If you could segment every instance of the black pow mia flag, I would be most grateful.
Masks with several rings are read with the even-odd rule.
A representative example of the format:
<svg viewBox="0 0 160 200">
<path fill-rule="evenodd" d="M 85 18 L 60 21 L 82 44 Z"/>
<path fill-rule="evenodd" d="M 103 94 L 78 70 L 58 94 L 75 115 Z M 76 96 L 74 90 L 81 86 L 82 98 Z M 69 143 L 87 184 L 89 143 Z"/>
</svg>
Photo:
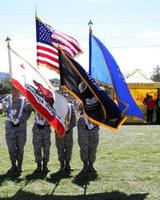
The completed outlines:
<svg viewBox="0 0 160 200">
<path fill-rule="evenodd" d="M 98 125 L 101 125 L 106 127 L 110 127 L 116 129 L 125 121 L 126 117 L 121 116 L 121 113 L 116 103 L 103 91 L 95 80 L 89 76 L 89 75 L 80 64 L 68 56 L 64 54 L 60 49 L 59 52 L 59 59 L 60 77 L 60 81 L 61 87 L 65 89 L 72 95 L 77 99 L 78 99 L 83 106 L 85 114 L 89 119 L 92 122 Z"/>
</svg>

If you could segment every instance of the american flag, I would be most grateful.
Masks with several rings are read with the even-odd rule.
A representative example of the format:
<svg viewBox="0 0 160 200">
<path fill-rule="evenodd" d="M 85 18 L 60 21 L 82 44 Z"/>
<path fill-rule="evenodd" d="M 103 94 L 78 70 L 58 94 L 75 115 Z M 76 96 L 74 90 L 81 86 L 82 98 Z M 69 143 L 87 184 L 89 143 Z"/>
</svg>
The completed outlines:
<svg viewBox="0 0 160 200">
<path fill-rule="evenodd" d="M 37 18 L 36 19 L 36 23 L 37 43 L 37 64 L 40 65 L 40 64 L 45 65 L 48 67 L 57 71 L 59 71 L 59 67 L 58 48 L 57 50 L 58 46 L 60 48 L 64 51 L 64 53 L 71 57 L 74 57 L 82 52 L 81 48 L 78 42 L 74 38 L 67 35 L 58 31 L 53 29 L 53 28 L 46 24 L 45 24 Z"/>
</svg>

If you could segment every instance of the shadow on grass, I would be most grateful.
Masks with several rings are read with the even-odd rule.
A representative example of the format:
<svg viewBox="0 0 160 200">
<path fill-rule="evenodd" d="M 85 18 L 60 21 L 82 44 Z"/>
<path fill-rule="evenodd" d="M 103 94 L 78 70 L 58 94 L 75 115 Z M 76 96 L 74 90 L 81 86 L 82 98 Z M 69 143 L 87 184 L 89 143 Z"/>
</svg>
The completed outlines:
<svg viewBox="0 0 160 200">
<path fill-rule="evenodd" d="M 42 179 L 40 180 L 46 179 L 47 173 L 38 173 L 34 172 L 31 174 L 24 176 L 26 177 L 20 178 L 21 174 L 22 173 L 18 173 L 18 172 L 16 173 L 9 173 L 1 174 L 0 177 L 0 186 L 2 186 L 3 182 L 8 181 L 12 181 L 16 183 L 20 183 L 21 181 L 25 181 L 25 185 L 24 187 L 29 183 L 33 182 L 35 180 Z"/>
<path fill-rule="evenodd" d="M 46 179 L 47 173 L 38 173 L 34 171 L 33 173 L 25 176 L 25 183 L 24 187 L 26 187 L 26 185 L 28 185 L 30 183 L 34 182 L 34 181 L 39 179 L 42 180 Z"/>
<path fill-rule="evenodd" d="M 14 183 L 18 183 L 22 181 L 22 179 L 20 177 L 21 174 L 19 173 L 4 173 L 6 174 L 1 174 L 0 177 L 0 186 L 1 186 L 3 182 L 10 180 L 16 182 Z"/>
<path fill-rule="evenodd" d="M 50 194 L 54 194 L 55 191 L 59 184 L 62 179 L 65 179 L 73 177 L 70 175 L 72 173 L 68 172 L 64 172 L 58 171 L 50 175 L 50 178 L 47 177 L 46 180 L 47 181 L 56 185 L 55 186 L 53 189 L 52 193 Z"/>
<path fill-rule="evenodd" d="M 72 182 L 77 185 L 83 188 L 84 190 L 84 195 L 85 195 L 87 191 L 87 187 L 90 183 L 90 181 L 94 181 L 97 180 L 98 176 L 96 172 L 88 173 L 81 171 L 80 173 L 76 175 Z"/>
<path fill-rule="evenodd" d="M 20 190 L 12 197 L 4 198 L 0 198 L 0 200 L 30 200 L 28 199 L 35 200 L 144 200 L 147 196 L 148 195 L 147 193 L 141 194 L 134 194 L 128 195 L 124 193 L 119 191 L 115 191 L 111 192 L 101 193 L 85 195 L 63 195 L 65 196 L 61 195 L 38 195 L 33 193 L 27 192 Z"/>
<path fill-rule="evenodd" d="M 26 182 L 29 182 L 40 179 L 42 180 L 46 178 L 47 174 L 48 173 L 38 173 L 34 171 L 33 173 L 25 176 Z"/>
</svg>

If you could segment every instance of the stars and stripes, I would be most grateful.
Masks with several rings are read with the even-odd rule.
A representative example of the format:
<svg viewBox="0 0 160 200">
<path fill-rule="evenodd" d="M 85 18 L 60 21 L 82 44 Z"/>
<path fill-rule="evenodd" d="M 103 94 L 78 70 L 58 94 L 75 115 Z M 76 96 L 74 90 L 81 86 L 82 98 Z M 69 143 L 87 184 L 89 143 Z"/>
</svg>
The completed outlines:
<svg viewBox="0 0 160 200">
<path fill-rule="evenodd" d="M 53 29 L 53 28 L 46 24 L 45 24 L 42 22 L 37 18 L 36 19 L 36 23 L 37 41 L 37 61 L 38 65 L 41 64 L 45 65 L 48 67 L 57 71 L 59 71 L 59 65 L 58 52 L 58 48 L 61 48 L 64 52 L 66 54 L 71 57 L 74 57 L 82 52 L 82 51 L 79 44 L 74 38 L 67 35 L 58 31 Z"/>
</svg>

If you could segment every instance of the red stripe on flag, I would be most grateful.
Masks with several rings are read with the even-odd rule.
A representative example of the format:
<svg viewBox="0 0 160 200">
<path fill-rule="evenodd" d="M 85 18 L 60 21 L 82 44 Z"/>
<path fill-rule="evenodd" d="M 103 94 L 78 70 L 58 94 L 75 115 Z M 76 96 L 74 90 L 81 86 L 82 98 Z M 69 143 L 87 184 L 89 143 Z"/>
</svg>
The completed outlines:
<svg viewBox="0 0 160 200">
<path fill-rule="evenodd" d="M 59 62 L 58 58 L 53 57 L 47 54 L 39 52 L 37 52 L 37 56 L 40 57 L 38 56 L 45 58 L 46 58 L 58 64 Z"/>
<path fill-rule="evenodd" d="M 73 38 L 67 35 L 56 32 L 52 34 L 52 37 L 53 35 L 52 40 L 53 38 L 54 37 L 56 41 L 56 37 L 58 42 L 62 42 L 64 39 L 66 42 L 66 46 L 68 46 L 67 43 L 70 43 L 71 46 L 70 47 L 71 50 L 76 51 L 74 49 L 78 50 L 77 51 L 77 53 L 75 55 L 81 52 L 81 48 L 80 50 L 79 45 L 77 41 Z M 73 42 L 72 41 L 72 40 L 76 42 L 75 43 Z M 69 38 L 66 38 L 67 36 Z M 65 35 L 66 37 L 64 37 Z"/>
<path fill-rule="evenodd" d="M 71 57 L 75 56 L 77 54 L 75 50 L 76 49 L 71 48 L 69 45 L 62 41 L 58 41 L 54 38 L 52 38 L 52 42 L 56 44 L 57 42 L 57 45 L 61 46 L 62 44 L 63 48 L 62 48 L 64 52 L 65 53 Z"/>
<path fill-rule="evenodd" d="M 48 62 L 43 60 L 37 59 L 37 64 L 40 65 L 41 64 L 50 68 L 51 69 L 59 72 L 59 67 L 56 66 Z"/>
<path fill-rule="evenodd" d="M 51 50 L 51 48 L 48 48 L 41 45 L 37 45 L 37 50 L 42 50 L 50 53 L 58 57 L 58 50 L 55 48 L 53 46 L 52 49 L 54 48 L 54 49 L 55 50 Z"/>
</svg>

